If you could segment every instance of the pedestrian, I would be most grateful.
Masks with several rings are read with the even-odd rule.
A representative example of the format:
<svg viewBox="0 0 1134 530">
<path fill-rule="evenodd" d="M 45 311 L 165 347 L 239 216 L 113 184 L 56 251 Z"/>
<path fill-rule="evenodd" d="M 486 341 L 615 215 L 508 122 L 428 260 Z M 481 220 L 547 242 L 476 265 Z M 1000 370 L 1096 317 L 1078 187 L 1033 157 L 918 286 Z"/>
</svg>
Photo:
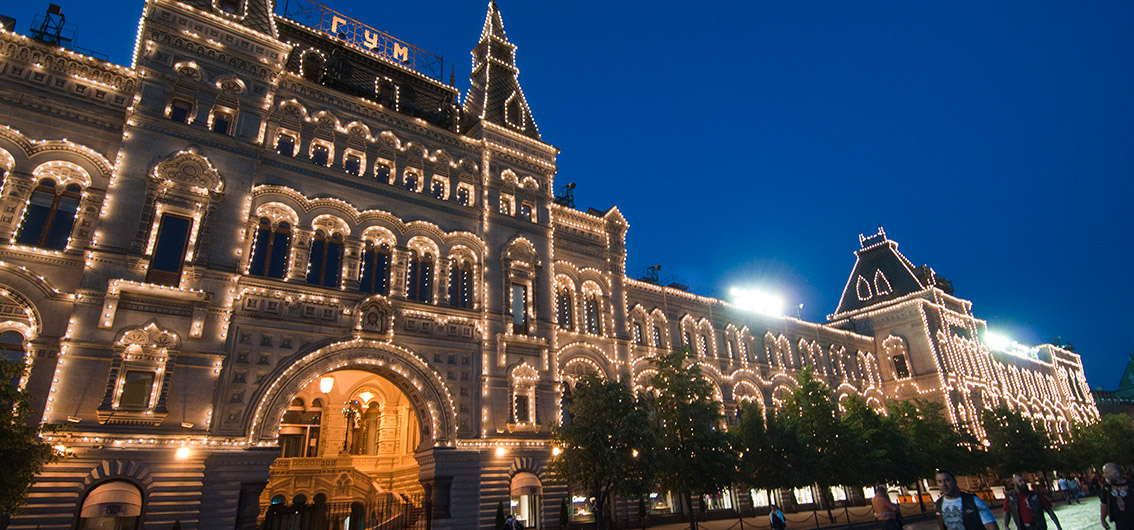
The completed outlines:
<svg viewBox="0 0 1134 530">
<path fill-rule="evenodd" d="M 1099 493 L 1100 501 L 1100 517 L 1102 527 L 1106 530 L 1111 530 L 1107 518 L 1114 522 L 1116 530 L 1134 530 L 1134 496 L 1130 496 L 1130 483 L 1116 463 L 1108 463 L 1103 466 L 1103 475 L 1106 482 L 1102 486 Z"/>
<path fill-rule="evenodd" d="M 505 522 L 504 529 L 507 530 L 523 530 L 524 527 L 522 523 L 516 518 L 515 514 L 509 514 Z"/>
<path fill-rule="evenodd" d="M 1054 512 L 1052 504 L 1045 493 L 1038 488 L 1030 488 L 1026 479 L 1021 474 L 1013 474 L 1012 479 L 1014 490 L 1006 493 L 1004 506 L 1005 516 L 1005 530 L 1010 529 L 1010 522 L 1014 521 L 1018 530 L 1047 530 L 1047 525 L 1044 512 L 1048 514 L 1054 522 L 1057 530 L 1063 530 Z"/>
<path fill-rule="evenodd" d="M 901 530 L 902 526 L 900 515 L 900 507 L 895 505 L 891 502 L 885 485 L 879 485 L 874 488 L 875 495 L 872 500 L 874 515 L 879 524 L 880 530 Z"/>
<path fill-rule="evenodd" d="M 786 518 L 783 512 L 776 505 L 772 505 L 769 517 L 772 530 L 786 530 L 787 527 L 786 522 Z"/>
<path fill-rule="evenodd" d="M 1073 503 L 1070 495 L 1070 487 L 1068 479 L 1065 477 L 1060 477 L 1057 482 L 1059 489 L 1063 494 L 1067 503 Z"/>
<path fill-rule="evenodd" d="M 998 530 L 995 518 L 988 506 L 981 499 L 971 492 L 961 491 L 958 486 L 955 475 L 948 470 L 938 469 L 936 475 L 936 481 L 942 493 L 935 503 L 936 514 L 941 530 Z"/>
<path fill-rule="evenodd" d="M 1071 489 L 1072 495 L 1076 502 L 1076 503 L 1080 504 L 1082 503 L 1081 498 L 1082 496 L 1080 482 L 1078 477 L 1072 476 L 1069 481 L 1069 485 Z"/>
</svg>

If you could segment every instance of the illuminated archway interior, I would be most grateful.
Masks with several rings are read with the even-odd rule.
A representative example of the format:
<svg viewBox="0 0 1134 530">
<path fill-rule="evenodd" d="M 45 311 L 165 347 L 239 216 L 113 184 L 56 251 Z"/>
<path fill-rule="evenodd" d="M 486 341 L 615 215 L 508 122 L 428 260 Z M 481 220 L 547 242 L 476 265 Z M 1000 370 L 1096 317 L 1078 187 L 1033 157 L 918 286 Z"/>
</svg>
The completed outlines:
<svg viewBox="0 0 1134 530">
<path fill-rule="evenodd" d="M 417 494 L 423 491 L 419 481 L 419 467 L 413 454 L 420 441 L 419 424 L 408 396 L 387 379 L 366 371 L 346 369 L 325 373 L 294 395 L 282 419 L 279 432 L 281 455 L 271 466 L 269 483 L 261 497 L 261 507 L 267 509 L 273 499 L 318 499 L 330 503 L 371 503 L 404 494 Z"/>
</svg>

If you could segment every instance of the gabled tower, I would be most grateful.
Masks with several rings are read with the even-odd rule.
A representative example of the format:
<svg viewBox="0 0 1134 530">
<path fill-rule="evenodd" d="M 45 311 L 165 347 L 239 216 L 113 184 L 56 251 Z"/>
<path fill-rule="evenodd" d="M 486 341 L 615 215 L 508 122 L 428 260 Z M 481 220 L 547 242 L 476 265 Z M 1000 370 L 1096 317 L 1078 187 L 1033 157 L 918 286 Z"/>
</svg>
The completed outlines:
<svg viewBox="0 0 1134 530">
<path fill-rule="evenodd" d="M 530 138 L 542 141 L 518 80 L 518 70 L 515 65 L 516 46 L 507 40 L 499 11 L 494 0 L 490 2 L 480 41 L 472 52 L 473 60 L 470 89 L 465 101 L 464 111 L 472 122 L 464 130 L 471 130 L 479 120 L 489 122 Z"/>
<path fill-rule="evenodd" d="M 928 278 L 924 278 L 925 270 L 916 267 L 898 251 L 898 244 L 888 238 L 880 226 L 878 233 L 870 236 L 859 235 L 861 249 L 855 252 L 857 259 L 836 311 L 836 315 L 858 310 L 902 297 L 926 289 Z"/>
</svg>

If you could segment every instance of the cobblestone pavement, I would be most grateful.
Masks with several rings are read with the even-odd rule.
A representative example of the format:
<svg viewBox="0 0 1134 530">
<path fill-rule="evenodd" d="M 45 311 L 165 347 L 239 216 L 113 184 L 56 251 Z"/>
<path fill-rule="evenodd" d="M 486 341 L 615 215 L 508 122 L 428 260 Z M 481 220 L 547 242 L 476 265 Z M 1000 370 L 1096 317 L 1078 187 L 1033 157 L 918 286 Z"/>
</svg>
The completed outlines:
<svg viewBox="0 0 1134 530">
<path fill-rule="evenodd" d="M 1055 507 L 1055 512 L 1061 526 L 1062 530 L 1077 530 L 1102 529 L 1099 519 L 1099 503 L 1097 498 L 1089 497 L 1082 499 L 1082 504 L 1068 504 L 1058 503 Z M 904 530 L 938 530 L 938 524 L 934 518 L 905 525 Z M 997 517 L 997 524 L 1003 530 L 1004 512 L 996 508 L 993 512 Z M 1048 530 L 1056 530 L 1049 517 L 1048 522 Z M 1111 529 L 1115 528 L 1112 522 Z M 1017 530 L 1013 525 L 1012 530 Z"/>
<path fill-rule="evenodd" d="M 813 512 L 786 514 L 788 522 L 789 530 L 810 530 L 820 528 L 827 530 L 850 528 L 854 530 L 871 530 L 877 528 L 873 521 L 871 507 L 852 507 L 849 513 L 851 525 L 846 524 L 848 513 L 839 508 L 834 514 L 838 522 L 831 524 L 825 512 L 819 512 L 818 516 Z M 1056 515 L 1059 519 L 1062 530 L 1089 530 L 1100 529 L 1098 499 L 1093 497 L 1083 498 L 1081 504 L 1067 505 L 1059 501 L 1055 507 Z M 938 523 L 934 517 L 920 518 L 920 508 L 916 505 L 904 505 L 902 511 L 906 514 L 910 514 L 903 530 L 938 530 Z M 741 524 L 737 519 L 706 521 L 698 523 L 700 530 L 741 530 Z M 751 518 L 745 518 L 743 522 L 743 530 L 770 530 L 770 525 L 766 516 Z M 681 530 L 688 529 L 688 523 L 671 524 L 651 526 L 650 530 Z M 997 524 L 1003 530 L 1004 512 L 996 507 L 993 512 L 997 519 Z M 1049 530 L 1056 528 L 1049 521 Z M 933 506 L 928 504 L 927 508 L 932 512 Z M 1014 527 L 1010 530 L 1018 530 Z"/>
</svg>

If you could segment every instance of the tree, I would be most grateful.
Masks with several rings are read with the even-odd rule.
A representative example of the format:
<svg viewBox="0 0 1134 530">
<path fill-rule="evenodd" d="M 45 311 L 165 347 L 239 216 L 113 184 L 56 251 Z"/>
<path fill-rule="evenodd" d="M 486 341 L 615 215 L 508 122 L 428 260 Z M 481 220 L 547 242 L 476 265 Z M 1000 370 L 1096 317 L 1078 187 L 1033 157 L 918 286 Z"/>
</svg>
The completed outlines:
<svg viewBox="0 0 1134 530">
<path fill-rule="evenodd" d="M 716 493 L 730 484 L 735 470 L 735 457 L 726 435 L 721 428 L 723 424 L 721 405 L 713 400 L 711 387 L 702 374 L 697 362 L 687 362 L 691 357 L 690 348 L 682 347 L 654 358 L 657 374 L 653 377 L 652 385 L 658 393 L 653 402 L 660 449 L 658 475 L 660 484 L 669 490 L 683 495 L 686 501 L 691 529 L 697 529 L 691 501 L 691 496 Z"/>
<path fill-rule="evenodd" d="M 740 485 L 751 488 L 775 490 L 807 486 L 814 482 L 813 460 L 809 456 L 810 449 L 802 441 L 795 423 L 787 421 L 772 409 L 764 410 L 753 402 L 742 405 L 739 424 L 731 432 L 734 446 L 739 455 L 737 481 Z"/>
<path fill-rule="evenodd" d="M 857 396 L 850 396 L 843 404 L 844 411 L 840 417 L 840 448 L 847 457 L 844 461 L 842 479 L 844 485 L 863 487 L 892 482 L 906 483 L 916 480 L 919 476 L 907 465 L 910 458 L 908 449 L 909 443 L 894 417 L 881 415 Z"/>
<path fill-rule="evenodd" d="M 1070 471 L 1082 471 L 1092 467 L 1101 468 L 1104 463 L 1112 462 L 1124 465 L 1134 462 L 1134 422 L 1126 414 L 1106 414 L 1094 423 L 1076 425 L 1071 432 L 1070 441 L 1062 446 L 1059 454 L 1062 467 Z"/>
<path fill-rule="evenodd" d="M 783 404 L 781 411 L 787 422 L 793 423 L 803 445 L 810 449 L 799 456 L 804 466 L 810 467 L 812 483 L 818 486 L 818 492 L 832 522 L 830 491 L 832 485 L 844 483 L 849 479 L 845 463 L 856 456 L 846 453 L 845 437 L 841 437 L 841 428 L 829 388 L 824 382 L 815 379 L 810 368 L 804 368 L 797 376 L 797 385 Z"/>
<path fill-rule="evenodd" d="M 934 476 L 936 469 L 943 468 L 961 474 L 979 471 L 972 449 L 977 443 L 976 438 L 967 431 L 957 431 L 944 414 L 944 405 L 938 402 L 920 399 L 892 401 L 888 404 L 889 414 L 907 441 L 907 460 L 904 466 L 909 470 L 911 478 L 916 480 L 922 511 L 926 510 L 921 498 L 921 479 Z"/>
<path fill-rule="evenodd" d="M 53 461 L 58 457 L 52 447 L 41 438 L 38 418 L 34 418 L 27 394 L 21 391 L 18 384 L 19 380 L 25 373 L 25 366 L 21 361 L 0 360 L 0 408 L 4 409 L 0 417 L 0 516 L 16 515 L 30 488 L 31 483 L 46 463 Z"/>
<path fill-rule="evenodd" d="M 1044 471 L 1052 467 L 1053 457 L 1050 440 L 1043 426 L 1033 422 L 1002 404 L 994 409 L 982 411 L 981 419 L 989 444 L 989 468 L 999 475 L 1004 476 L 1014 473 Z"/>
<path fill-rule="evenodd" d="M 653 484 L 655 436 L 645 407 L 622 382 L 604 380 L 589 374 L 578 381 L 572 394 L 572 401 L 567 407 L 571 419 L 563 425 L 555 425 L 552 430 L 553 443 L 563 452 L 550 463 L 550 470 L 569 484 L 581 487 L 593 501 L 597 528 L 606 529 L 608 501 L 612 501 L 615 494 L 638 495 L 648 493 Z"/>
</svg>

